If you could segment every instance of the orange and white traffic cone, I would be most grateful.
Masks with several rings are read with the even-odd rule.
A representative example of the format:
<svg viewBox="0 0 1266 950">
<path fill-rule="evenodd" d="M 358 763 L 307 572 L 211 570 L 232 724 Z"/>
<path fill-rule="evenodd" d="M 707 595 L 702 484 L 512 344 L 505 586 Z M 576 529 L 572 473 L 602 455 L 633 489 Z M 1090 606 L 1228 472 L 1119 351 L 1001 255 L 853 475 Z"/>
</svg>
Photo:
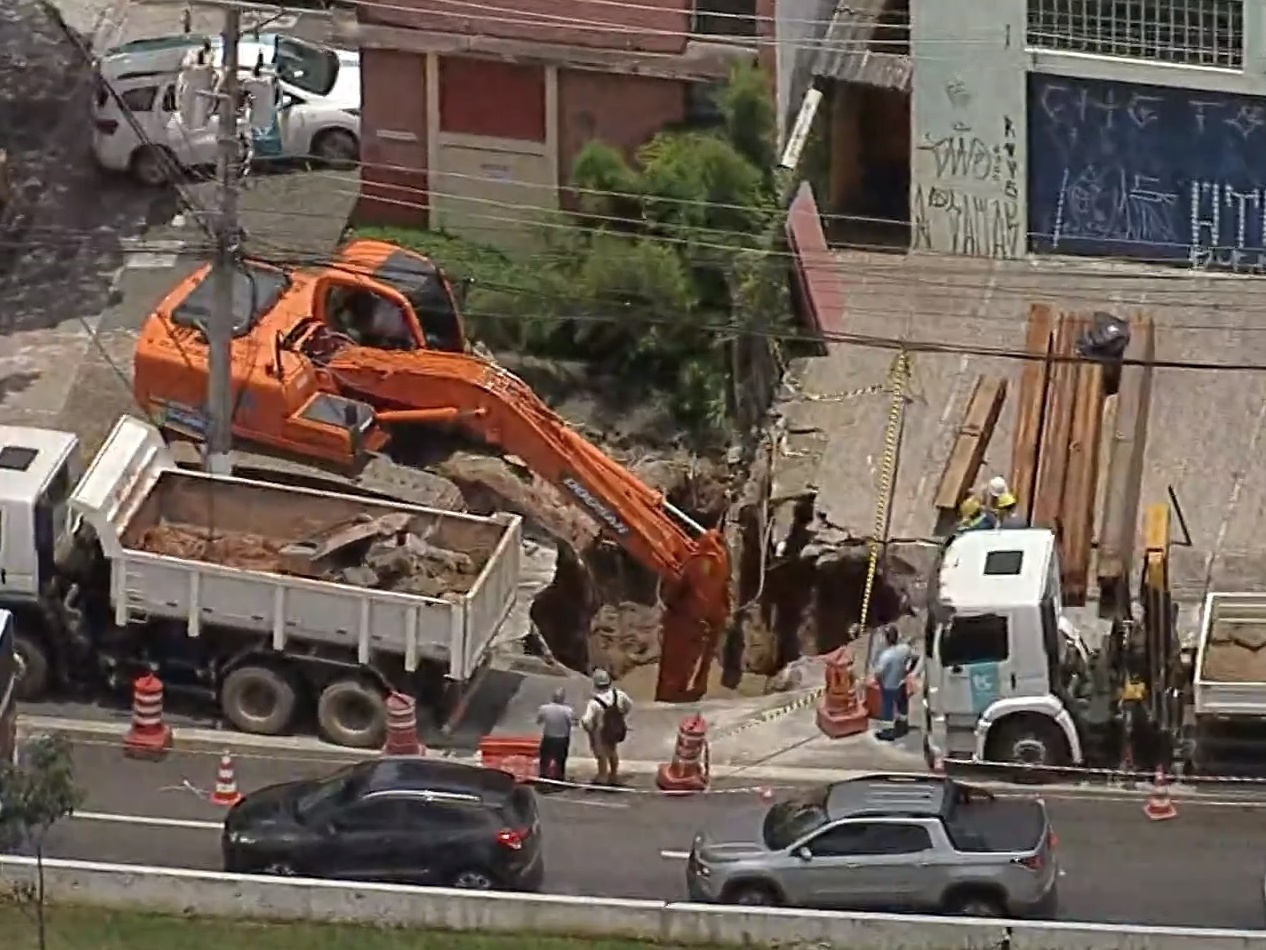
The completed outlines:
<svg viewBox="0 0 1266 950">
<path fill-rule="evenodd" d="M 212 804 L 230 807 L 237 804 L 241 800 L 242 796 L 237 789 L 234 766 L 230 753 L 226 750 L 220 758 L 215 787 L 209 799 Z"/>
<path fill-rule="evenodd" d="M 1153 790 L 1144 807 L 1144 813 L 1151 821 L 1161 821 L 1176 818 L 1178 814 L 1169 793 L 1168 780 L 1163 768 L 1157 767 L 1154 779 Z"/>
</svg>

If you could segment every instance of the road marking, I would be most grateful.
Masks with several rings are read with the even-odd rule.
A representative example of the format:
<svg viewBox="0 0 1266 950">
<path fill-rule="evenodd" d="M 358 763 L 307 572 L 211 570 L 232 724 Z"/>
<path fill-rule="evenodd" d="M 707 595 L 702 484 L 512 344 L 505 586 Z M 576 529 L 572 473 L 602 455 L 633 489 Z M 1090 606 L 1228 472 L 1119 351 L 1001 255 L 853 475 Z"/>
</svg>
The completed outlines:
<svg viewBox="0 0 1266 950">
<path fill-rule="evenodd" d="M 688 860 L 691 853 L 687 851 L 665 850 L 661 850 L 660 853 L 661 858 L 667 860 Z"/>
<path fill-rule="evenodd" d="M 166 818 L 155 816 L 119 814 L 77 811 L 72 814 L 73 819 L 91 821 L 159 827 L 222 831 L 224 823 L 200 820 Z"/>
</svg>

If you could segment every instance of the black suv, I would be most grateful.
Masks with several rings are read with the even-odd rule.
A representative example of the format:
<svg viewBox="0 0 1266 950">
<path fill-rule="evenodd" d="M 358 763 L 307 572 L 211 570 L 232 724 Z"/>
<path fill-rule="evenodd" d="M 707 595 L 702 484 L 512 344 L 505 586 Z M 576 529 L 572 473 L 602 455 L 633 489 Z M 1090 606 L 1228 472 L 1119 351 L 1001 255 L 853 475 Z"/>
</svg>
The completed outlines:
<svg viewBox="0 0 1266 950">
<path fill-rule="evenodd" d="M 544 874 L 540 825 L 534 792 L 505 772 L 427 758 L 386 758 L 349 766 L 325 778 L 270 786 L 246 797 L 227 814 L 221 845 L 226 872 L 262 873 L 478 889 L 538 890 Z"/>
</svg>

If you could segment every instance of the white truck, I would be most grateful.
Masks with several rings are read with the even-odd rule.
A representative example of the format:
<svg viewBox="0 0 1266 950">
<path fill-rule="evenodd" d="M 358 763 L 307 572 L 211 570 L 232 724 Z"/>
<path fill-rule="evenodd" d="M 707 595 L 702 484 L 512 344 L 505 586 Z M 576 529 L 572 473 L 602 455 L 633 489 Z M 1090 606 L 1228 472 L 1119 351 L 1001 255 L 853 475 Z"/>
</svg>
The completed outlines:
<svg viewBox="0 0 1266 950">
<path fill-rule="evenodd" d="M 1093 650 L 1081 638 L 1063 608 L 1057 540 L 1046 528 L 964 532 L 946 547 L 929 588 L 924 695 L 928 726 L 928 755 L 951 760 L 1050 767 L 1081 766 L 1116 768 L 1127 761 L 1140 770 L 1181 761 L 1187 768 L 1206 773 L 1244 775 L 1259 773 L 1266 758 L 1266 594 L 1211 593 L 1204 603 L 1200 630 L 1193 650 L 1174 633 L 1174 606 L 1167 589 L 1153 589 L 1144 575 L 1139 619 L 1119 618 Z"/>
<path fill-rule="evenodd" d="M 515 602 L 519 580 L 522 522 L 516 515 L 483 517 L 181 470 L 156 429 L 139 420 L 123 416 L 83 475 L 76 483 L 77 439 L 67 432 L 0 426 L 0 603 L 14 612 L 16 649 L 23 669 L 18 698 L 31 701 L 59 687 L 128 689 L 136 674 L 156 670 L 168 690 L 216 702 L 227 720 L 244 732 L 283 734 L 301 720 L 315 721 L 324 737 L 343 745 L 372 748 L 384 738 L 386 692 L 399 689 L 437 706 L 448 688 L 471 677 Z M 328 555 L 340 530 L 390 523 L 403 552 L 441 552 L 465 571 L 460 583 L 432 580 L 426 593 L 359 586 L 344 577 L 364 568 L 352 566 L 330 581 L 328 572 L 303 575 L 258 558 L 260 545 Z M 155 532 L 179 529 L 165 548 L 155 549 Z"/>
</svg>

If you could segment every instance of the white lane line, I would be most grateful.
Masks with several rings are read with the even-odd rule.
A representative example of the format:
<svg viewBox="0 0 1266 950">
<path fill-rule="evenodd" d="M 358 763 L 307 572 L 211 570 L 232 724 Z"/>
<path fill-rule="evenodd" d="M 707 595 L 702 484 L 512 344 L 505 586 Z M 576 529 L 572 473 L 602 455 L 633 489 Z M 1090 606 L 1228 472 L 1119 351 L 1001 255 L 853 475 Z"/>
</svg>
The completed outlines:
<svg viewBox="0 0 1266 950">
<path fill-rule="evenodd" d="M 72 814 L 73 819 L 92 821 L 146 826 L 221 831 L 224 823 L 202 820 L 178 819 L 153 816 L 104 813 L 85 811 L 77 811 Z"/>
<path fill-rule="evenodd" d="M 660 858 L 667 860 L 688 860 L 690 852 L 686 851 L 665 850 L 660 850 Z"/>
</svg>

